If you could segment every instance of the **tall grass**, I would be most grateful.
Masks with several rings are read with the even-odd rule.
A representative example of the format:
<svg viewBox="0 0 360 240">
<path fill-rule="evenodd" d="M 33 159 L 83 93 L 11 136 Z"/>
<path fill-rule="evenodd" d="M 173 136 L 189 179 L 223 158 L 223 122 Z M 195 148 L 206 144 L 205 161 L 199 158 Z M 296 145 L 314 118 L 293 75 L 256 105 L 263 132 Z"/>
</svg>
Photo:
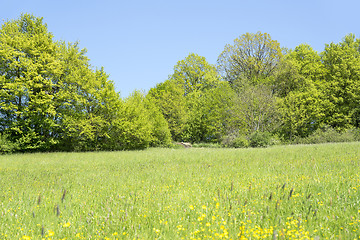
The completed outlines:
<svg viewBox="0 0 360 240">
<path fill-rule="evenodd" d="M 303 239 L 318 238 L 353 239 L 360 236 L 360 195 L 358 191 L 360 184 L 360 143 L 343 143 L 339 144 L 280 146 L 263 149 L 151 149 L 143 151 L 121 152 L 65 153 L 33 154 L 17 154 L 0 156 L 0 239 L 199 239 L 255 239 L 259 238 L 272 239 Z"/>
</svg>

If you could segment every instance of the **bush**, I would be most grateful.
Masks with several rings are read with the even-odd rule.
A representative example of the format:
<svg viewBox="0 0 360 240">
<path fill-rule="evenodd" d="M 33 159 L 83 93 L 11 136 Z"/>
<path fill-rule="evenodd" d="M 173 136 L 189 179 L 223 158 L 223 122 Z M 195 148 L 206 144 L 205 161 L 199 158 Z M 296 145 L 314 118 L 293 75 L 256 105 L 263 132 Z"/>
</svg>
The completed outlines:
<svg viewBox="0 0 360 240">
<path fill-rule="evenodd" d="M 305 138 L 296 138 L 293 142 L 293 143 L 300 144 L 314 144 L 321 143 L 340 142 L 348 142 L 359 141 L 360 139 L 360 134 L 359 129 L 349 129 L 343 132 L 336 131 L 335 129 L 329 126 L 325 126 L 323 127 L 318 129 L 313 133 L 309 136 Z"/>
<path fill-rule="evenodd" d="M 238 148 L 245 148 L 249 147 L 249 142 L 246 136 L 242 135 L 241 135 L 237 137 L 236 137 L 233 142 L 233 147 Z"/>
<path fill-rule="evenodd" d="M 354 141 L 360 141 L 360 129 L 352 129 L 351 131 L 354 135 Z"/>
<path fill-rule="evenodd" d="M 2 134 L 0 134 L 0 153 L 10 153 L 16 151 L 18 148 L 17 144 L 10 141 L 6 135 Z"/>
<path fill-rule="evenodd" d="M 246 136 L 245 135 L 241 135 L 234 133 L 230 134 L 229 134 L 223 137 L 221 144 L 223 147 L 236 148 L 245 148 L 249 147 L 249 142 Z"/>
<path fill-rule="evenodd" d="M 252 147 L 265 147 L 269 146 L 273 144 L 272 137 L 272 135 L 268 132 L 263 132 L 257 131 L 253 133 L 252 133 L 249 138 L 249 145 Z"/>
</svg>

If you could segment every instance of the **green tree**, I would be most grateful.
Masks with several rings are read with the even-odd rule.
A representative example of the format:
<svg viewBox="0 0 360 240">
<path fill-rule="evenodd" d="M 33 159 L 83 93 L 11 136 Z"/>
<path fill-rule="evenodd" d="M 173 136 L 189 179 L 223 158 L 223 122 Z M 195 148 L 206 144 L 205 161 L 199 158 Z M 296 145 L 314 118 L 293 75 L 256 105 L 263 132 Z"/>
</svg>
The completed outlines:
<svg viewBox="0 0 360 240">
<path fill-rule="evenodd" d="M 321 58 L 319 54 L 311 48 L 311 46 L 305 44 L 301 44 L 294 49 L 289 51 L 289 53 L 282 58 L 277 69 L 274 74 L 272 83 L 274 91 L 279 97 L 284 97 L 288 95 L 291 91 L 300 91 L 308 86 L 305 85 L 312 82 L 315 83 L 318 88 L 324 78 L 325 69 L 321 61 Z"/>
<path fill-rule="evenodd" d="M 242 35 L 238 38 L 235 39 L 233 45 L 229 44 L 226 45 L 224 50 L 220 55 L 218 59 L 218 64 L 219 70 L 226 81 L 227 80 L 232 86 L 241 87 L 246 82 L 254 85 L 267 79 L 273 74 L 283 54 L 279 44 L 276 40 L 272 40 L 269 34 L 259 32 L 255 34 L 247 33 Z"/>
<path fill-rule="evenodd" d="M 325 121 L 324 117 L 326 112 L 329 107 L 329 103 L 327 100 L 323 91 L 323 82 L 325 74 L 325 68 L 322 62 L 320 55 L 307 44 L 301 44 L 293 50 L 289 51 L 287 55 L 283 57 L 274 76 L 273 87 L 274 91 L 279 98 L 278 103 L 279 112 L 281 117 L 281 125 L 278 129 L 285 139 L 292 139 L 295 137 L 306 137 L 322 125 Z"/>
<path fill-rule="evenodd" d="M 276 106 L 276 99 L 272 91 L 270 86 L 266 85 L 259 85 L 254 86 L 250 85 L 243 87 L 241 91 L 237 93 L 233 99 L 234 103 L 234 106 L 232 110 L 233 117 L 235 117 L 239 122 L 238 126 L 242 126 L 241 130 L 243 134 L 247 135 L 257 131 L 273 131 L 278 123 L 278 114 Z"/>
<path fill-rule="evenodd" d="M 149 90 L 147 98 L 152 99 L 156 106 L 161 112 L 168 123 L 172 138 L 175 141 L 182 141 L 182 135 L 188 116 L 187 99 L 185 96 L 184 89 L 180 86 L 173 80 L 168 80 L 164 82 L 159 84 Z"/>
<path fill-rule="evenodd" d="M 233 91 L 227 82 L 219 82 L 213 88 L 202 91 L 194 91 L 187 96 L 188 100 L 189 115 L 184 128 L 183 137 L 184 140 L 192 142 L 220 142 L 223 135 L 226 134 L 227 130 L 233 127 L 233 123 L 231 114 L 231 110 L 233 105 L 232 97 L 233 95 Z"/>
<path fill-rule="evenodd" d="M 296 91 L 292 91 L 283 98 L 278 98 L 278 110 L 280 114 L 281 118 L 281 125 L 278 129 L 282 136 L 286 139 L 292 140 L 295 137 L 306 137 L 316 130 L 324 124 L 324 119 L 326 110 L 328 103 L 324 94 L 318 89 L 315 86 L 311 81 L 310 83 L 306 84 L 306 87 L 300 90 Z"/>
<path fill-rule="evenodd" d="M 151 147 L 166 146 L 170 145 L 172 140 L 171 135 L 171 134 L 168 123 L 164 117 L 161 111 L 157 105 L 156 104 L 156 100 L 153 98 L 148 94 L 147 94 L 144 101 L 145 106 L 149 114 L 148 120 L 150 121 L 152 129 L 151 134 L 151 140 L 150 145 Z"/>
<path fill-rule="evenodd" d="M 358 126 L 360 121 L 359 117 L 360 81 L 360 60 L 359 43 L 360 41 L 355 39 L 355 35 L 351 34 L 346 36 L 343 41 L 337 44 L 333 43 L 327 44 L 323 53 L 322 54 L 322 58 L 326 71 L 325 78 L 322 86 L 325 94 L 327 96 L 330 103 L 330 109 L 327 111 L 326 120 L 329 125 L 338 130 L 345 130 L 353 125 Z"/>
<path fill-rule="evenodd" d="M 52 40 L 53 36 L 47 30 L 47 26 L 42 22 L 42 18 L 37 18 L 27 14 L 23 14 L 18 20 L 5 22 L 0 31 L 0 115 L 1 117 L 0 128 L 3 133 L 9 135 L 11 140 L 19 143 L 20 148 L 24 150 L 39 149 L 48 149 L 58 142 L 56 135 L 56 130 L 59 126 L 58 122 L 55 120 L 56 112 L 54 101 L 53 89 L 56 88 L 56 82 L 51 80 L 58 77 L 61 71 L 61 66 L 57 60 L 56 45 Z"/>
<path fill-rule="evenodd" d="M 59 144 L 60 149 L 65 150 L 95 150 L 108 149 L 109 138 L 115 121 L 118 117 L 118 112 L 122 105 L 119 94 L 117 94 L 114 88 L 113 82 L 108 79 L 108 75 L 101 69 L 94 72 L 89 70 L 85 65 L 77 65 L 78 70 L 83 68 L 83 75 L 76 75 L 80 72 L 73 72 L 74 76 L 72 74 L 66 75 L 66 82 L 63 84 L 61 97 L 66 98 L 59 101 L 61 104 L 57 110 L 58 114 L 61 116 L 60 120 L 62 128 L 61 135 L 61 144 Z"/>
<path fill-rule="evenodd" d="M 174 72 L 170 78 L 183 88 L 185 95 L 198 90 L 202 91 L 214 87 L 219 81 L 220 77 L 217 73 L 215 66 L 208 63 L 205 58 L 196 54 L 190 53 L 185 59 L 180 61 L 176 64 L 174 68 Z"/>
<path fill-rule="evenodd" d="M 17 20 L 5 22 L 0 31 L 0 132 L 3 143 L 21 151 L 38 150 L 106 150 L 144 148 L 150 145 L 165 144 L 169 142 L 169 134 L 166 123 L 159 112 L 152 102 L 146 102 L 144 97 L 139 93 L 135 93 L 124 102 L 115 90 L 114 85 L 102 68 L 98 70 L 93 70 L 86 55 L 86 50 L 78 48 L 78 42 L 74 44 L 54 41 L 42 19 L 25 13 Z"/>
<path fill-rule="evenodd" d="M 110 146 L 110 149 L 114 150 L 143 149 L 149 147 L 166 146 L 171 144 L 171 136 L 167 122 L 153 100 L 150 96 L 146 96 L 138 91 L 134 91 L 128 98 L 126 98 L 116 111 L 117 115 L 111 124 L 112 128 L 109 133 L 110 137 L 109 142 L 106 146 Z"/>
<path fill-rule="evenodd" d="M 202 141 L 209 138 L 203 137 L 209 134 L 198 128 L 197 131 L 195 125 L 198 127 L 205 127 L 204 124 L 195 124 L 196 114 L 199 114 L 199 110 L 203 109 L 203 105 L 210 103 L 203 102 L 205 92 L 211 91 L 211 89 L 217 88 L 221 82 L 220 77 L 216 71 L 215 67 L 207 62 L 205 58 L 193 53 L 188 55 L 185 59 L 178 62 L 174 67 L 174 73 L 170 75 L 168 80 L 151 89 L 148 94 L 155 102 L 168 122 L 173 141 Z M 195 131 L 204 135 L 194 137 L 195 132 Z"/>
<path fill-rule="evenodd" d="M 118 150 L 137 149 L 143 149 L 149 147 L 152 140 L 152 123 L 149 119 L 149 112 L 144 103 L 145 97 L 138 91 L 134 91 L 124 102 L 123 106 L 118 112 L 118 118 L 114 121 L 112 135 L 112 140 L 115 145 L 113 148 Z"/>
</svg>

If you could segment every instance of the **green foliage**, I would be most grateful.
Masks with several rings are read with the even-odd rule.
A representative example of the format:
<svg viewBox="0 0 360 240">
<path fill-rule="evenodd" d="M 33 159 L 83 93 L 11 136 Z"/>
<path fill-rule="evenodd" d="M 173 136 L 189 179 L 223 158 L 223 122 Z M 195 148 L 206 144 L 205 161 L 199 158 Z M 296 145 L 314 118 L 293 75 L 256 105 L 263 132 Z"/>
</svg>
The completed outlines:
<svg viewBox="0 0 360 240">
<path fill-rule="evenodd" d="M 232 126 L 226 130 L 229 132 L 239 131 L 246 136 L 257 131 L 273 131 L 279 124 L 279 115 L 276 103 L 274 86 L 282 87 L 282 79 L 287 79 L 288 74 L 278 74 L 285 71 L 279 71 L 278 68 L 285 65 L 281 64 L 283 53 L 279 43 L 271 38 L 269 34 L 259 32 L 254 34 L 247 33 L 234 40 L 234 45 L 227 44 L 218 59 L 218 67 L 224 78 L 230 83 L 236 94 L 232 96 L 233 105 L 231 111 Z M 275 79 L 281 83 L 277 85 Z"/>
<path fill-rule="evenodd" d="M 293 60 L 300 75 L 304 78 L 310 79 L 314 81 L 314 82 L 318 82 L 322 80 L 324 76 L 325 72 L 325 69 L 323 63 L 322 65 L 321 57 L 312 47 L 306 44 L 301 44 L 294 49 L 294 50 L 289 52 L 289 58 Z"/>
<path fill-rule="evenodd" d="M 326 123 L 340 131 L 348 128 L 353 124 L 358 127 L 359 121 L 357 113 L 359 112 L 360 86 L 360 53 L 358 49 L 358 41 L 356 40 L 354 35 L 351 34 L 346 36 L 342 42 L 337 44 L 333 43 L 326 45 L 324 52 L 322 54 L 322 60 L 326 69 L 325 81 L 324 81 L 322 86 L 326 95 L 331 105 L 327 114 L 326 119 Z"/>
<path fill-rule="evenodd" d="M 182 141 L 182 135 L 188 116 L 187 100 L 185 97 L 184 90 L 176 84 L 176 82 L 169 80 L 164 82 L 156 85 L 156 87 L 152 88 L 147 95 L 147 97 L 152 99 L 156 106 L 161 112 L 168 124 L 173 141 Z"/>
<path fill-rule="evenodd" d="M 9 153 L 11 153 L 17 150 L 18 148 L 17 144 L 14 143 L 7 138 L 9 137 L 1 133 L 0 138 L 0 154 Z"/>
<path fill-rule="evenodd" d="M 207 63 L 205 58 L 191 53 L 187 58 L 178 62 L 174 68 L 174 72 L 167 81 L 158 85 L 149 91 L 148 96 L 154 101 L 156 106 L 160 109 L 164 117 L 167 121 L 174 141 L 205 142 L 218 142 L 221 136 L 229 123 L 230 118 L 229 111 L 231 104 L 231 94 L 232 90 L 226 82 L 221 81 L 219 76 L 215 70 L 215 67 Z"/>
<path fill-rule="evenodd" d="M 282 124 L 278 130 L 281 134 L 287 138 L 291 139 L 295 136 L 306 137 L 314 131 L 323 124 L 324 120 L 325 112 L 328 105 L 325 96 L 311 84 L 307 89 L 303 91 L 296 91 L 290 92 L 286 97 L 278 99 L 278 108 L 281 115 L 281 120 Z"/>
<path fill-rule="evenodd" d="M 78 48 L 78 42 L 74 44 L 54 41 L 42 19 L 25 13 L 17 20 L 5 22 L 0 31 L 0 132 L 6 135 L 8 140 L 17 146 L 19 151 L 83 151 L 129 149 L 141 149 L 150 146 L 166 145 L 171 142 L 167 124 L 158 110 L 151 101 L 145 101 L 143 96 L 136 93 L 124 102 L 116 92 L 113 83 L 103 69 L 93 70 L 86 55 L 86 50 Z"/>
<path fill-rule="evenodd" d="M 65 89 L 66 95 L 71 96 L 70 101 L 65 103 L 59 110 L 61 114 L 63 127 L 61 144 L 59 144 L 60 150 L 71 150 L 82 151 L 108 149 L 110 134 L 118 116 L 118 112 L 122 105 L 119 95 L 115 92 L 113 83 L 108 79 L 108 75 L 102 69 L 93 72 L 83 70 L 89 74 L 82 78 L 78 77 L 74 82 L 74 89 Z M 71 81 L 72 76 L 68 75 Z"/>
<path fill-rule="evenodd" d="M 226 45 L 224 50 L 218 58 L 218 63 L 219 69 L 224 77 L 225 80 L 229 81 L 233 87 L 237 88 L 242 86 L 244 82 L 254 85 L 261 83 L 266 79 L 272 76 L 283 54 L 279 44 L 276 40 L 272 40 L 270 34 L 258 32 L 257 34 L 246 33 L 235 39 L 233 45 L 230 44 Z"/>
<path fill-rule="evenodd" d="M 325 50 L 321 55 L 317 54 L 309 45 L 301 45 L 297 47 L 284 58 L 279 66 L 274 78 L 274 90 L 279 97 L 278 106 L 281 116 L 282 124 L 278 130 L 282 135 L 291 140 L 297 137 L 304 139 L 325 124 L 329 125 L 339 131 L 343 131 L 353 126 L 358 128 L 359 104 L 360 94 L 359 90 L 360 74 L 360 53 L 358 49 L 359 44 L 354 35 L 350 34 L 344 38 L 343 42 L 336 44 L 333 43 L 326 45 Z"/>
<path fill-rule="evenodd" d="M 272 83 L 274 91 L 279 97 L 283 98 L 287 96 L 290 92 L 297 91 L 303 91 L 307 89 L 309 84 L 319 85 L 321 81 L 324 77 L 325 69 L 321 61 L 321 56 L 308 45 L 302 44 L 291 51 L 285 56 L 281 60 L 275 72 Z"/>
<path fill-rule="evenodd" d="M 138 91 L 134 91 L 133 94 L 126 99 L 121 104 L 117 110 L 116 118 L 113 119 L 109 133 L 109 137 L 104 147 L 105 149 L 114 150 L 125 150 L 144 149 L 150 146 L 154 147 L 163 146 L 167 146 L 171 144 L 171 135 L 166 121 L 158 108 L 154 104 L 153 99 L 146 97 Z"/>
<path fill-rule="evenodd" d="M 194 91 L 202 91 L 210 89 L 218 84 L 220 77 L 216 71 L 216 68 L 208 63 L 205 58 L 196 54 L 190 53 L 185 59 L 180 61 L 176 64 L 174 68 L 174 73 L 169 77 L 179 85 L 183 89 L 184 95 L 188 95 L 190 93 Z"/>
<path fill-rule="evenodd" d="M 319 128 L 314 132 L 312 134 L 305 138 L 298 138 L 294 139 L 293 143 L 300 144 L 315 144 L 322 143 L 341 142 L 351 142 L 358 141 L 360 140 L 359 135 L 359 130 L 357 129 L 350 129 L 340 132 L 331 127 L 327 125 L 323 126 L 324 127 Z"/>
<path fill-rule="evenodd" d="M 249 147 L 249 142 L 248 137 L 244 135 L 240 135 L 236 133 L 232 133 L 225 135 L 222 139 L 222 143 L 221 141 L 222 146 L 226 147 L 235 148 L 245 148 Z"/>
<path fill-rule="evenodd" d="M 231 89 L 227 82 L 218 82 L 217 85 L 210 89 L 202 91 L 195 91 L 188 95 L 187 98 L 189 113 L 185 126 L 183 137 L 184 141 L 197 142 L 220 142 L 221 136 L 224 134 L 231 123 L 230 109 L 232 108 Z"/>
<path fill-rule="evenodd" d="M 301 44 L 292 51 L 283 59 L 275 76 L 275 93 L 279 96 L 277 104 L 281 118 L 281 125 L 277 130 L 281 135 L 287 139 L 292 139 L 297 136 L 306 137 L 314 131 L 325 122 L 325 114 L 328 110 L 330 106 L 326 96 L 321 87 L 321 82 L 324 77 L 325 70 L 320 58 L 319 54 L 308 45 Z"/>
<path fill-rule="evenodd" d="M 171 135 L 170 129 L 169 128 L 168 123 L 162 114 L 160 110 L 156 105 L 156 100 L 155 100 L 148 95 L 147 95 L 144 101 L 145 106 L 147 111 L 148 111 L 148 119 L 150 122 L 152 129 L 152 134 L 151 132 L 152 138 L 150 144 L 151 147 L 168 146 L 170 145 L 172 140 Z"/>
<path fill-rule="evenodd" d="M 30 15 L 25 14 L 18 20 L 5 22 L 0 31 L 0 112 L 1 118 L 0 125 L 2 132 L 8 135 L 10 140 L 18 143 L 20 148 L 24 150 L 49 149 L 52 145 L 57 143 L 56 137 L 52 134 L 59 125 L 55 119 L 56 115 L 53 93 L 51 94 L 56 85 L 52 79 L 58 76 L 60 66 L 56 58 L 56 46 L 52 41 L 53 36 L 47 32 L 47 27 L 43 23 L 41 18 L 36 18 Z"/>
<path fill-rule="evenodd" d="M 218 86 L 219 78 L 211 65 L 207 64 L 205 59 L 195 54 L 191 54 L 175 66 L 174 73 L 164 85 L 169 85 L 172 81 L 172 88 L 165 89 L 162 85 L 158 86 L 158 93 L 150 91 L 154 95 L 161 96 L 161 104 L 157 103 L 168 122 L 171 130 L 173 139 L 194 142 L 218 142 L 226 138 L 226 132 L 240 132 L 245 135 L 250 135 L 258 131 L 277 133 L 285 141 L 297 138 L 306 138 L 326 123 L 339 130 L 359 125 L 360 114 L 359 101 L 359 51 L 360 41 L 353 35 L 346 36 L 342 43 L 328 45 L 323 53 L 319 54 L 308 45 L 302 44 L 291 50 L 287 51 L 285 56 L 278 42 L 271 39 L 270 35 L 259 33 L 253 34 L 248 33 L 235 40 L 233 45 L 227 45 L 218 60 L 218 69 L 230 84 L 233 90 L 219 90 Z M 171 117 L 175 111 L 177 118 Z M 173 107 L 175 102 L 179 107 Z M 178 101 L 174 101 L 175 95 Z"/>
<path fill-rule="evenodd" d="M 215 67 L 209 64 L 204 57 L 199 56 L 195 54 L 191 54 L 183 60 L 178 62 L 174 68 L 174 72 L 170 77 L 170 81 L 173 81 L 176 85 L 176 87 L 183 90 L 184 98 L 184 103 L 186 103 L 186 118 L 181 133 L 181 140 L 192 142 L 214 142 L 218 141 L 224 129 L 226 114 L 224 114 L 228 108 L 229 103 L 228 93 L 227 92 L 229 89 L 227 85 L 220 81 L 220 77 L 216 71 Z"/>
<path fill-rule="evenodd" d="M 113 140 L 117 141 L 118 147 L 116 148 L 120 150 L 129 149 L 142 149 L 147 148 L 152 140 L 152 131 L 153 129 L 149 120 L 149 113 L 146 107 L 144 102 L 145 98 L 140 92 L 136 91 L 125 100 L 123 107 L 114 125 L 113 134 Z"/>
<path fill-rule="evenodd" d="M 257 131 L 273 131 L 278 123 L 278 110 L 276 107 L 276 99 L 272 92 L 271 88 L 265 85 L 249 86 L 250 85 L 242 87 L 244 88 L 241 91 L 237 93 L 233 99 L 234 104 L 232 110 L 232 115 L 237 118 L 240 123 L 239 125 L 244 126 L 242 130 L 244 134 L 248 134 Z"/>
<path fill-rule="evenodd" d="M 5 22 L 0 28 L 0 152 L 23 151 L 82 151 L 143 149 L 149 147 L 170 146 L 172 141 L 186 141 L 194 143 L 221 143 L 231 147 L 266 146 L 272 143 L 268 133 L 277 134 L 285 141 L 306 141 L 310 142 L 345 141 L 358 138 L 355 135 L 335 135 L 346 130 L 360 127 L 360 40 L 352 34 L 346 35 L 342 42 L 328 44 L 320 55 L 308 45 L 302 43 L 293 50 L 286 51 L 266 33 L 244 34 L 227 45 L 219 57 L 217 67 L 208 63 L 205 58 L 193 53 L 177 63 L 168 80 L 155 86 L 145 95 L 136 91 L 126 99 L 121 99 L 108 75 L 103 68 L 94 70 L 87 57 L 85 49 L 80 49 L 78 43 L 56 42 L 42 19 L 25 13 L 19 19 Z M 320 128 L 327 125 L 334 129 L 324 131 Z M 237 135 L 228 134 L 236 131 Z M 217 70 L 223 75 L 224 81 Z"/>
<path fill-rule="evenodd" d="M 304 77 L 300 74 L 297 66 L 295 60 L 291 59 L 287 54 L 279 63 L 277 70 L 274 74 L 274 75 L 271 79 L 273 92 L 279 97 L 283 98 L 287 96 L 290 92 L 302 89 L 305 81 Z"/>
<path fill-rule="evenodd" d="M 266 147 L 270 146 L 273 142 L 271 133 L 267 132 L 263 132 L 257 131 L 253 133 L 249 136 L 249 146 L 252 147 Z"/>
</svg>

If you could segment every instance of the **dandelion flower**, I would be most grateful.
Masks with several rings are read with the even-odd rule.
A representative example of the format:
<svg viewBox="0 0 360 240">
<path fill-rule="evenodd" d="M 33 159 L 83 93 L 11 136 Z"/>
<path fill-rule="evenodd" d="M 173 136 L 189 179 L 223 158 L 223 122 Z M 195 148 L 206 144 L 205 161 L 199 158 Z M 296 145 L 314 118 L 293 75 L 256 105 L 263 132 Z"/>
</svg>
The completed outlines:
<svg viewBox="0 0 360 240">
<path fill-rule="evenodd" d="M 50 230 L 48 232 L 48 236 L 51 236 L 49 237 L 54 236 L 55 232 L 54 234 L 54 231 Z"/>
<path fill-rule="evenodd" d="M 64 222 L 63 227 L 70 227 L 71 223 L 69 222 L 65 223 Z"/>
</svg>

